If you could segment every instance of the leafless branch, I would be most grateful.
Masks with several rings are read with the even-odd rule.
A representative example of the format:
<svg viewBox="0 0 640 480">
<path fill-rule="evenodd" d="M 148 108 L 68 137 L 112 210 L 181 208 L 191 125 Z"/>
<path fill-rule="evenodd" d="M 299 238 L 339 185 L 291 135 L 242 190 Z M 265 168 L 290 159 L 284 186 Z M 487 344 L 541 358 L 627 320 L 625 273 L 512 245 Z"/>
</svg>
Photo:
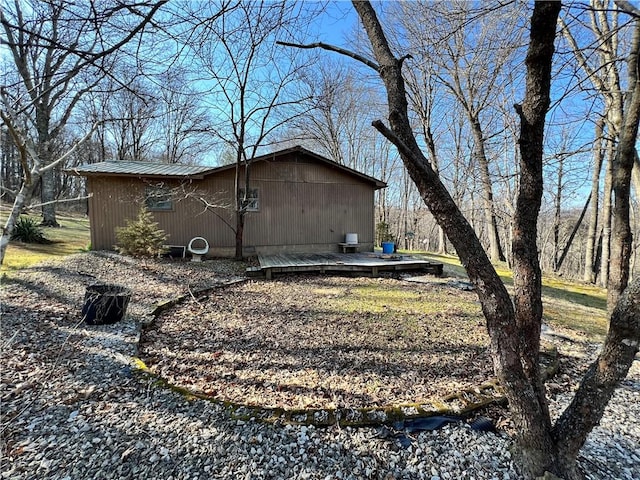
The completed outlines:
<svg viewBox="0 0 640 480">
<path fill-rule="evenodd" d="M 90 130 L 79 140 L 68 150 L 60 157 L 39 170 L 40 173 L 50 170 L 54 168 L 58 165 L 62 163 L 77 150 L 77 148 L 90 138 L 93 133 L 98 126 L 101 122 L 95 122 Z"/>
<path fill-rule="evenodd" d="M 82 195 L 72 198 L 61 199 L 57 199 L 52 201 L 36 203 L 37 204 L 30 204 L 23 207 L 26 211 L 30 210 L 42 207 L 42 206 L 54 204 L 67 203 L 85 200 L 91 198 L 94 194 L 89 194 L 87 195 Z"/>
<path fill-rule="evenodd" d="M 354 59 L 364 64 L 377 71 L 380 69 L 379 65 L 363 56 L 351 51 L 329 44 L 321 42 L 317 42 L 309 44 L 299 44 L 281 41 L 276 41 L 276 44 L 295 48 L 306 49 L 311 49 L 320 48 L 326 50 L 335 52 Z M 402 60 L 406 58 L 404 56 Z"/>
<path fill-rule="evenodd" d="M 626 0 L 614 0 L 614 2 L 618 8 L 626 13 L 635 17 L 640 18 L 640 8 L 634 5 L 630 2 Z"/>
</svg>

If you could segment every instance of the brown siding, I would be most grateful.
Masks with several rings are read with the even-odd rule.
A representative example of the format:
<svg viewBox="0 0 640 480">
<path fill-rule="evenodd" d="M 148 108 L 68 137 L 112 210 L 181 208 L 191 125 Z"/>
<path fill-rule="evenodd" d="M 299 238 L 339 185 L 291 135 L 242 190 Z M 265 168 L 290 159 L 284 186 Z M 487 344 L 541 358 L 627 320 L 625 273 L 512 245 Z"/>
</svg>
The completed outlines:
<svg viewBox="0 0 640 480">
<path fill-rule="evenodd" d="M 260 162 L 253 166 L 251 174 L 251 187 L 259 189 L 260 211 L 247 213 L 244 239 L 247 253 L 266 253 L 286 250 L 293 251 L 336 251 L 338 243 L 344 241 L 346 233 L 356 233 L 364 249 L 372 250 L 374 238 L 374 186 L 342 171 L 320 163 L 289 157 L 288 161 Z M 173 211 L 153 212 L 154 218 L 169 235 L 168 244 L 187 245 L 191 237 L 202 236 L 208 240 L 213 255 L 233 255 L 234 235 L 231 229 L 222 219 L 235 226 L 232 197 L 234 173 L 232 169 L 184 186 L 175 197 Z M 93 249 L 111 249 L 115 243 L 115 228 L 125 225 L 126 218 L 135 218 L 144 198 L 145 183 L 143 179 L 114 177 L 89 177 L 87 186 L 93 195 L 89 203 Z M 186 197 L 185 192 L 196 194 L 217 205 L 226 205 L 230 208 L 218 208 L 215 212 L 205 211 L 199 201 Z M 178 182 L 170 184 L 175 188 L 179 186 Z"/>
<path fill-rule="evenodd" d="M 360 243 L 373 243 L 373 188 L 339 171 L 334 172 L 322 165 L 298 163 L 263 163 L 255 166 L 252 174 L 253 186 L 259 188 L 261 205 L 259 212 L 249 213 L 246 224 L 246 244 L 258 247 L 285 245 L 325 245 L 326 250 L 335 250 L 337 243 L 344 241 L 345 233 L 358 233 Z"/>
</svg>

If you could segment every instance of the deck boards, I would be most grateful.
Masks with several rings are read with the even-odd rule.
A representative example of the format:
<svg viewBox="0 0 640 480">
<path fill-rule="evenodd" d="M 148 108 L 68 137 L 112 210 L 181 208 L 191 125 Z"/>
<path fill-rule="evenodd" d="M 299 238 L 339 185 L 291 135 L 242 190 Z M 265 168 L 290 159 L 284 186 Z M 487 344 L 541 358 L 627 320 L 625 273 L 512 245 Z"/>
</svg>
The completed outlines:
<svg viewBox="0 0 640 480">
<path fill-rule="evenodd" d="M 263 274 L 269 279 L 274 274 L 280 273 L 313 272 L 325 273 L 330 272 L 357 272 L 377 276 L 380 272 L 397 271 L 420 270 L 438 275 L 442 274 L 443 265 L 407 255 L 385 255 L 372 252 L 367 253 L 347 253 L 295 254 L 258 255 L 260 267 L 250 270 L 254 274 Z"/>
</svg>

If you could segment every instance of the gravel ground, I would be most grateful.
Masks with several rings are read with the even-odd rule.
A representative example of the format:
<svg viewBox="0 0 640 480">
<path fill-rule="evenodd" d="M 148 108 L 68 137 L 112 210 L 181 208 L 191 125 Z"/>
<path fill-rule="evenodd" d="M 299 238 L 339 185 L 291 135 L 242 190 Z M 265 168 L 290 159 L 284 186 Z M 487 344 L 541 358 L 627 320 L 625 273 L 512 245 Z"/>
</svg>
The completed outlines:
<svg viewBox="0 0 640 480">
<path fill-rule="evenodd" d="M 206 401 L 187 401 L 182 395 L 156 385 L 133 371 L 130 357 L 136 354 L 140 323 L 154 303 L 211 283 L 226 281 L 242 273 L 234 262 L 194 264 L 149 262 L 142 264 L 111 254 L 92 253 L 70 256 L 64 263 L 28 269 L 13 276 L 14 280 L 2 284 L 2 365 L 0 391 L 2 403 L 2 479 L 161 479 L 258 478 L 325 479 L 367 478 L 386 479 L 518 479 L 509 453 L 510 439 L 505 433 L 480 433 L 463 424 L 453 424 L 435 432 L 425 432 L 411 436 L 411 446 L 403 447 L 374 428 L 317 428 L 301 426 L 279 426 L 230 419 L 222 406 Z M 583 451 L 582 463 L 590 479 L 640 479 L 640 429 L 637 423 L 640 413 L 640 369 L 637 360 L 623 385 L 618 389 L 599 427 L 594 430 Z M 131 287 L 134 292 L 127 319 L 112 326 L 88 326 L 81 323 L 79 312 L 86 285 L 98 279 Z M 551 407 L 556 412 L 568 400 L 560 377 Z M 575 362 L 583 363 L 595 353 L 592 347 L 580 354 Z"/>
</svg>

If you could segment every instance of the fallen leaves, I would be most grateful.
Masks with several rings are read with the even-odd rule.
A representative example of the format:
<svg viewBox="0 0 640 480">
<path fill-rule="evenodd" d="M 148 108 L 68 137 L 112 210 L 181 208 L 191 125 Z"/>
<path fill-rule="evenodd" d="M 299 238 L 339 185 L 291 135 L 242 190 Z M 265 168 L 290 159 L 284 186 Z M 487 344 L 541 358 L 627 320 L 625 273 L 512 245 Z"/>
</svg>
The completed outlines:
<svg viewBox="0 0 640 480">
<path fill-rule="evenodd" d="M 226 401 L 286 408 L 356 407 L 418 402 L 481 383 L 492 376 L 487 334 L 478 325 L 482 318 L 473 293 L 460 292 L 438 285 L 408 283 L 390 278 L 305 277 L 300 276 L 268 281 L 250 281 L 213 292 L 207 298 L 177 306 L 161 315 L 152 329 L 143 334 L 141 354 L 152 370 L 173 383 Z"/>
</svg>

